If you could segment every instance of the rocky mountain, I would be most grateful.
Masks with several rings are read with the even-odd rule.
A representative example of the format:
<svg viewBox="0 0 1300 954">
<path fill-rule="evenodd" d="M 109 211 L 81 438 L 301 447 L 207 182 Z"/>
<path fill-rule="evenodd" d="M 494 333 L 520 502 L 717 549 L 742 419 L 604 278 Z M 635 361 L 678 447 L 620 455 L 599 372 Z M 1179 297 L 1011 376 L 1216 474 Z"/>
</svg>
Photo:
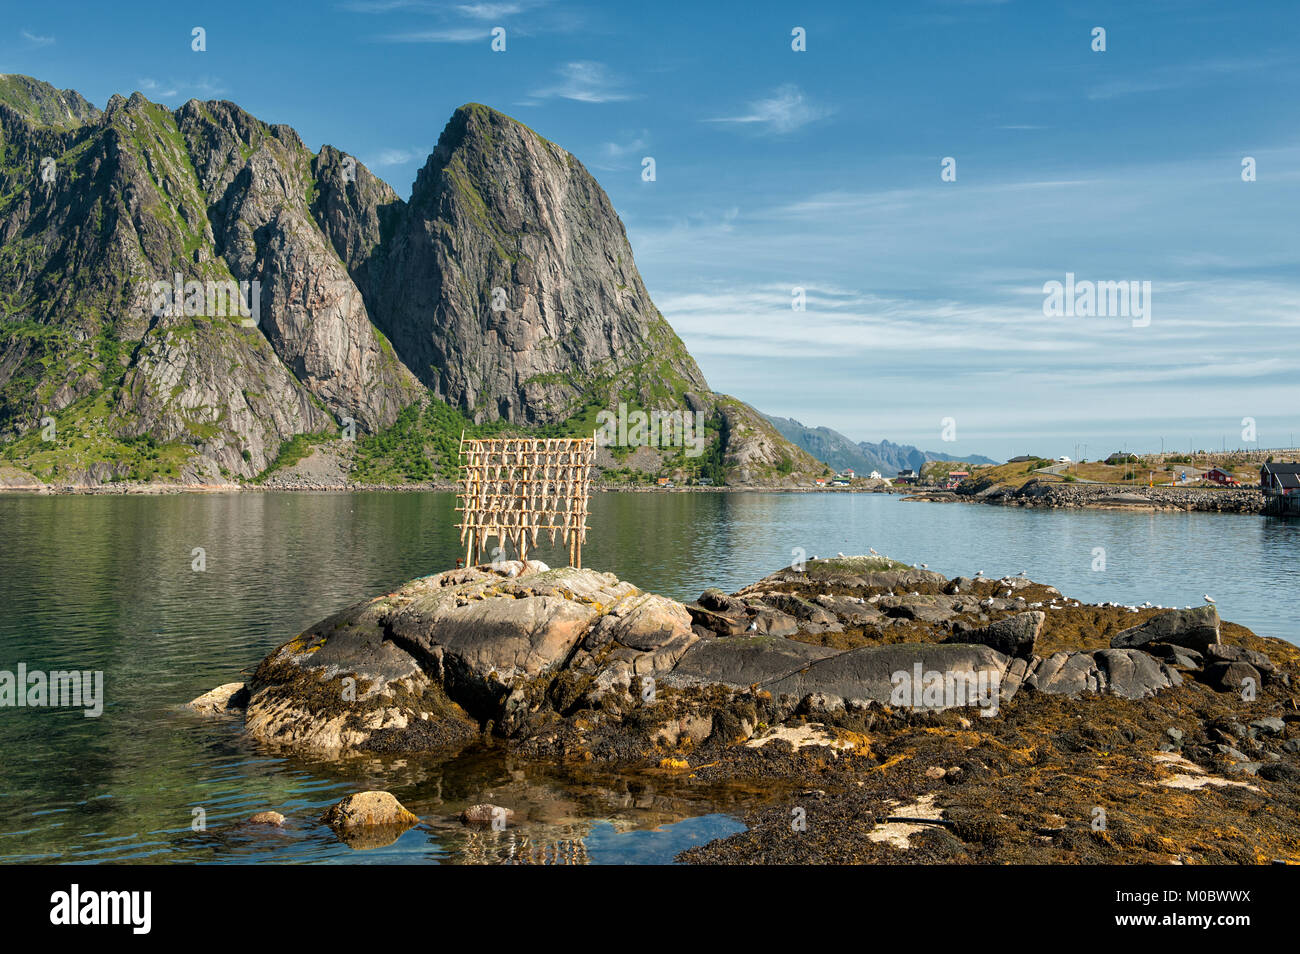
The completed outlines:
<svg viewBox="0 0 1300 954">
<path fill-rule="evenodd" d="M 0 437 L 8 463 L 48 480 L 89 483 L 139 475 L 191 481 L 251 479 L 267 470 L 296 435 L 384 434 L 413 403 L 446 402 L 470 427 L 496 422 L 579 433 L 599 409 L 617 406 L 699 412 L 710 424 L 728 480 L 764 483 L 821 468 L 745 404 L 715 393 L 645 290 L 623 227 L 603 190 L 574 156 L 507 116 L 477 104 L 456 110 L 405 202 L 353 157 L 328 145 L 314 154 L 290 127 L 263 123 L 230 102 L 191 100 L 173 112 L 137 94 L 113 97 L 102 112 L 77 94 L 25 77 L 0 75 Z"/>
<path fill-rule="evenodd" d="M 569 418 L 598 385 L 632 403 L 650 406 L 658 396 L 708 395 L 708 387 L 696 364 L 652 302 L 634 264 L 626 234 L 605 193 L 574 156 L 514 120 L 479 104 L 457 109 L 415 182 L 411 200 L 386 257 L 379 295 L 382 325 L 417 375 L 438 396 L 471 412 L 476 419 L 496 417 L 530 423 L 551 423 Z"/>
<path fill-rule="evenodd" d="M 964 461 L 974 464 L 993 464 L 997 462 L 980 455 L 957 456 L 921 450 L 913 446 L 897 444 L 884 440 L 878 443 L 855 442 L 841 433 L 825 427 L 807 427 L 795 419 L 770 416 L 767 418 L 783 437 L 837 470 L 851 469 L 862 475 L 878 470 L 883 476 L 890 477 L 905 469 L 920 470 L 925 463 L 931 461 Z"/>
</svg>

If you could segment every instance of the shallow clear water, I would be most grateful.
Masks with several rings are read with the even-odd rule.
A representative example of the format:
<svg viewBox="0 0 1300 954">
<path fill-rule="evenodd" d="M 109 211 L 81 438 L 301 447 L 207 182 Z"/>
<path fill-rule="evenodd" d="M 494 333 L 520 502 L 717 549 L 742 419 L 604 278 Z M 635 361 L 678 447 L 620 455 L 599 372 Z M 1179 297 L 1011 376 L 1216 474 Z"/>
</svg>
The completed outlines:
<svg viewBox="0 0 1300 954">
<path fill-rule="evenodd" d="M 363 759 L 315 763 L 265 753 L 242 738 L 233 724 L 177 711 L 177 706 L 215 685 L 235 680 L 278 644 L 340 607 L 453 565 L 460 552 L 450 494 L 244 494 L 153 497 L 0 496 L 0 668 L 104 670 L 106 703 L 102 717 L 90 720 L 76 710 L 0 708 L 0 860 L 240 862 L 249 860 L 373 862 L 572 860 L 613 863 L 667 861 L 684 848 L 740 829 L 736 818 L 764 793 L 705 787 L 652 774 L 624 777 L 524 764 L 489 749 L 445 758 Z M 689 600 L 709 585 L 733 590 L 789 563 L 798 548 L 810 556 L 877 551 L 945 573 L 1027 574 L 1080 599 L 1194 605 L 1211 593 L 1224 617 L 1266 634 L 1300 641 L 1300 592 L 1289 575 L 1300 546 L 1300 523 L 1236 515 L 1055 511 L 905 502 L 893 496 L 845 494 L 655 494 L 594 495 L 584 562 L 666 595 Z M 314 821 L 327 804 L 364 786 L 388 789 L 425 821 L 388 846 L 349 848 Z M 514 809 L 518 826 L 503 835 L 467 831 L 451 819 L 463 807 L 485 800 Z M 238 822 L 262 810 L 280 810 L 291 822 L 279 833 L 249 829 Z M 206 811 L 206 832 L 191 830 L 195 809 Z M 204 548 L 206 570 L 192 569 L 195 547 Z M 1105 550 L 1105 570 L 1093 571 L 1097 547 Z M 543 552 L 539 558 L 562 563 L 560 552 Z"/>
</svg>

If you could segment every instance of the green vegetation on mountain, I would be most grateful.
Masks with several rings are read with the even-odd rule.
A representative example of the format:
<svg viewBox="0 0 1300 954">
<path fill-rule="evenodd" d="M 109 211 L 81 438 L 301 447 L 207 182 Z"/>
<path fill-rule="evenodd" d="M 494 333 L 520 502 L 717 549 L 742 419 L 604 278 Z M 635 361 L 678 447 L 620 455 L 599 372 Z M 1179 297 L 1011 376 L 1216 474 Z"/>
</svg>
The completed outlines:
<svg viewBox="0 0 1300 954">
<path fill-rule="evenodd" d="M 192 100 L 172 111 L 139 95 L 113 96 L 102 112 L 78 95 L 27 77 L 0 75 L 0 454 L 37 480 L 89 484 L 123 480 L 262 481 L 292 469 L 347 426 L 357 432 L 349 479 L 374 483 L 451 476 L 460 435 L 510 433 L 566 436 L 591 435 L 602 409 L 701 414 L 710 421 L 704 451 L 607 447 L 602 465 L 634 481 L 654 476 L 747 483 L 793 479 L 820 465 L 784 440 L 746 404 L 712 393 L 686 347 L 655 307 L 637 271 L 625 231 L 603 190 L 574 156 L 504 114 L 475 103 L 456 110 L 405 202 L 354 158 L 328 146 L 313 154 L 290 127 L 263 123 L 229 102 Z M 42 440 L 40 422 L 52 419 L 58 438 Z"/>
</svg>

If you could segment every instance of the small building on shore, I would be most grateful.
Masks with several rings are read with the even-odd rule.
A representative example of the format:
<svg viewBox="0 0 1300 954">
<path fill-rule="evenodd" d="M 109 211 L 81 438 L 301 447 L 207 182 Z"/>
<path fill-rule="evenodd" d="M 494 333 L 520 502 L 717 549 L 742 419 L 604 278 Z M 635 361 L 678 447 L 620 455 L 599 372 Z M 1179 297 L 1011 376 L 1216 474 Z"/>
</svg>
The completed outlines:
<svg viewBox="0 0 1300 954">
<path fill-rule="evenodd" d="M 1240 484 L 1233 474 L 1220 468 L 1215 467 L 1205 472 L 1202 476 L 1204 480 L 1224 486 L 1240 486 Z"/>
<path fill-rule="evenodd" d="M 1300 463 L 1292 462 L 1273 462 L 1262 465 L 1260 469 L 1260 487 L 1266 498 L 1265 512 L 1272 514 L 1300 514 Z"/>
<path fill-rule="evenodd" d="M 1291 494 L 1300 490 L 1300 463 L 1266 463 L 1260 467 L 1260 487 L 1267 492 L 1282 494 Z"/>
</svg>

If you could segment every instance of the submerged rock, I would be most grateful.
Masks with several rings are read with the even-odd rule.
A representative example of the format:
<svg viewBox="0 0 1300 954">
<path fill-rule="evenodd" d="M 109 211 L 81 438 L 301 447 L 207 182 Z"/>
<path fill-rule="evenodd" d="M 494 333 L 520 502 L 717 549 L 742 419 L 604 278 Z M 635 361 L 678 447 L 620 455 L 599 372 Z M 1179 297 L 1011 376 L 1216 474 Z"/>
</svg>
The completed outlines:
<svg viewBox="0 0 1300 954">
<path fill-rule="evenodd" d="M 241 682 L 232 682 L 217 687 L 187 703 L 185 708 L 208 714 L 223 714 L 228 712 L 241 711 L 246 707 L 249 697 L 245 684 Z"/>
<path fill-rule="evenodd" d="M 499 829 L 503 829 L 508 826 L 513 819 L 515 813 L 511 809 L 487 803 L 481 803 L 470 806 L 462 811 L 459 816 L 462 823 L 471 826 L 493 827 Z"/>
</svg>

